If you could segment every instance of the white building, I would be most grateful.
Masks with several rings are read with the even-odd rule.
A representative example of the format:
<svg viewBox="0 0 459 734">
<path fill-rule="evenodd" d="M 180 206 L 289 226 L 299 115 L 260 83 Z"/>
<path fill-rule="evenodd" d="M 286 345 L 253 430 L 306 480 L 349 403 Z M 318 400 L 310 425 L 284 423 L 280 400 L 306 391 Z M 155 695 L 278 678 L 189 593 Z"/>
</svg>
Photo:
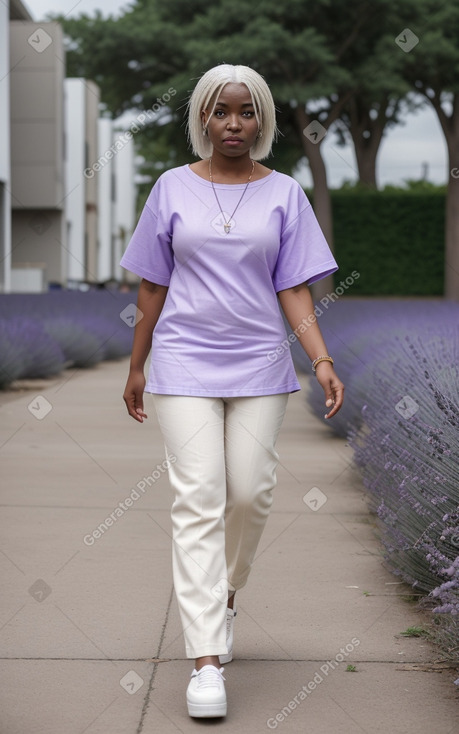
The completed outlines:
<svg viewBox="0 0 459 734">
<path fill-rule="evenodd" d="M 8 4 L 0 3 L 0 292 L 8 292 L 10 288 L 11 260 L 11 179 L 10 146 L 10 102 L 9 49 L 9 9 Z"/>
<path fill-rule="evenodd" d="M 67 78 L 64 83 L 66 142 L 65 206 L 67 225 L 67 247 L 69 255 L 67 273 L 68 285 L 76 287 L 83 282 L 98 282 L 98 263 L 97 250 L 98 228 L 97 222 L 98 208 L 98 186 L 94 175 L 87 175 L 98 158 L 98 133 L 97 124 L 99 101 L 99 88 L 93 81 L 77 78 Z"/>
<path fill-rule="evenodd" d="M 64 124 L 63 83 L 65 72 L 62 26 L 54 22 L 38 24 L 30 21 L 10 20 L 10 113 L 11 135 L 12 276 L 11 289 L 17 291 L 45 290 L 51 282 L 62 283 L 65 278 L 67 263 L 67 252 L 65 247 L 64 176 Z"/>
<path fill-rule="evenodd" d="M 116 280 L 120 282 L 125 276 L 125 271 L 120 267 L 119 262 L 135 227 L 136 219 L 136 198 L 134 158 L 135 154 L 132 134 L 126 134 L 126 130 L 120 130 L 116 121 L 101 117 L 98 122 L 98 161 L 90 173 L 96 177 L 98 188 L 98 281 Z"/>
<path fill-rule="evenodd" d="M 0 1 L 0 292 L 44 292 L 52 283 L 62 287 L 77 287 L 83 282 L 94 284 L 124 277 L 118 262 L 135 226 L 134 139 L 115 132 L 115 121 L 99 119 L 99 88 L 93 82 L 83 79 L 65 79 L 65 57 L 62 28 L 58 23 L 35 22 L 21 0 Z M 103 166 L 94 165 L 111 150 Z"/>
<path fill-rule="evenodd" d="M 119 266 L 119 262 L 133 233 L 136 223 L 136 188 L 134 180 L 135 176 L 135 151 L 133 137 L 125 141 L 122 131 L 114 135 L 114 141 L 123 139 L 123 146 L 117 153 L 114 159 L 114 209 L 112 234 L 113 277 L 118 280 L 126 279 L 125 270 Z M 116 129 L 116 119 L 113 125 Z"/>
<path fill-rule="evenodd" d="M 24 126 L 13 137 L 11 121 L 19 113 L 22 101 L 21 96 L 28 92 L 28 82 L 26 70 L 28 60 L 38 55 L 31 43 L 25 46 L 24 42 L 37 27 L 33 22 L 32 15 L 21 0 L 7 0 L 0 3 L 0 292 L 9 292 L 14 285 L 15 275 L 12 266 L 18 268 L 26 264 L 18 262 L 27 249 L 29 226 L 23 238 L 16 231 L 16 225 L 21 226 L 25 218 L 31 221 L 30 201 L 24 202 L 17 198 L 17 182 L 20 171 L 14 169 L 18 162 L 12 150 L 13 145 L 18 143 L 24 131 Z M 19 273 L 34 278 L 37 273 L 32 269 L 27 273 L 24 269 Z M 25 37 L 17 32 L 18 25 L 22 25 L 24 30 L 29 32 Z M 37 45 L 42 52 L 44 34 Z M 13 227 L 12 218 L 12 206 L 15 210 L 15 221 Z M 17 58 L 17 50 L 22 50 L 21 59 Z M 37 212 L 31 218 L 36 221 Z M 54 39 L 57 46 L 60 39 Z M 30 138 L 31 129 L 26 132 Z M 38 277 L 43 277 L 40 271 Z M 18 212 L 22 209 L 22 216 Z"/>
<path fill-rule="evenodd" d="M 83 281 L 90 283 L 100 283 L 112 280 L 121 280 L 123 276 L 119 261 L 133 231 L 135 224 L 134 144 L 132 135 L 126 136 L 122 131 L 116 132 L 116 121 L 106 118 L 97 119 L 99 95 L 99 89 L 94 83 L 83 79 L 65 79 L 67 145 L 66 208 L 68 229 L 67 238 L 70 257 L 68 276 L 70 285 L 76 286 Z"/>
<path fill-rule="evenodd" d="M 112 279 L 114 274 L 113 270 L 112 237 L 114 206 L 114 180 L 113 159 L 111 159 L 96 173 L 98 189 L 98 265 L 98 281 L 106 281 Z M 98 118 L 98 160 L 105 159 L 106 152 L 111 149 L 113 141 L 113 120 L 106 118 Z"/>
</svg>

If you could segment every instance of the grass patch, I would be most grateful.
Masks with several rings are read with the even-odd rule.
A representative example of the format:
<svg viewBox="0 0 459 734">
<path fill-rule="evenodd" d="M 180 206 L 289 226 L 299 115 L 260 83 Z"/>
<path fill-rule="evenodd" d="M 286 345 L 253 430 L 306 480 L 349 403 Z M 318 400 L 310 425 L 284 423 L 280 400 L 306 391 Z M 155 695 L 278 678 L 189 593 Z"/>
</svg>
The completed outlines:
<svg viewBox="0 0 459 734">
<path fill-rule="evenodd" d="M 428 631 L 418 626 L 411 626 L 404 631 L 400 633 L 402 636 L 411 637 L 426 637 L 430 636 Z"/>
</svg>

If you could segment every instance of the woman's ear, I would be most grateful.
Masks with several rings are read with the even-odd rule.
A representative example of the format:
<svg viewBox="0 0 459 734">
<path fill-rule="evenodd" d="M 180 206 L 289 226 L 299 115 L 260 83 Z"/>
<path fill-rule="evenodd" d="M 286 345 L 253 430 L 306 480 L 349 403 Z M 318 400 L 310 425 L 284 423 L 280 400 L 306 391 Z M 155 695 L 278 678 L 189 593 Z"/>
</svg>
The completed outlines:
<svg viewBox="0 0 459 734">
<path fill-rule="evenodd" d="M 201 122 L 204 130 L 206 128 L 207 124 L 207 114 L 206 110 L 201 110 L 200 117 L 201 115 Z"/>
</svg>

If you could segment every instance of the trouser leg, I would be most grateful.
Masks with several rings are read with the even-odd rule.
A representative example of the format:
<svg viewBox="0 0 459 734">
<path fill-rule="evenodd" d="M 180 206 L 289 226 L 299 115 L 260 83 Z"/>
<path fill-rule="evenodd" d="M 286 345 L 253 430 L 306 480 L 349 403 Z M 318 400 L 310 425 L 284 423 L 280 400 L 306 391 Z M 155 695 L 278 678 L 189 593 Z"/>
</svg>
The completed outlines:
<svg viewBox="0 0 459 734">
<path fill-rule="evenodd" d="M 184 633 L 187 658 L 226 654 L 226 605 L 228 589 L 225 550 L 225 522 L 226 488 L 224 442 L 224 419 L 221 400 L 213 398 L 159 395 L 154 394 L 154 402 L 170 465 L 168 478 L 176 496 L 172 505 L 173 551 L 172 555 L 174 584 Z"/>
<path fill-rule="evenodd" d="M 281 427 L 288 401 L 288 393 L 266 396 L 233 398 L 227 399 L 225 423 L 225 448 L 227 499 L 225 520 L 226 530 L 226 555 L 229 590 L 240 589 L 245 585 L 254 559 L 258 544 L 267 520 L 273 499 L 273 490 L 276 485 L 276 469 L 279 457 L 275 449 L 276 440 Z"/>
</svg>

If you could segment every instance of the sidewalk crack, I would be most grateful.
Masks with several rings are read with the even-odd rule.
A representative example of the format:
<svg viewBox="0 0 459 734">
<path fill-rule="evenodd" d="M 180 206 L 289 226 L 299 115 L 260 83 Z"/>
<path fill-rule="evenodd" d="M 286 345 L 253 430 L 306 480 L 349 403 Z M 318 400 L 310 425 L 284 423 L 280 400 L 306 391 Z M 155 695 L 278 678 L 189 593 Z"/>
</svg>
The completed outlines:
<svg viewBox="0 0 459 734">
<path fill-rule="evenodd" d="M 143 730 L 146 715 L 150 702 L 150 696 L 152 691 L 157 669 L 158 669 L 159 663 L 154 663 L 153 668 L 145 698 L 136 734 L 140 734 Z M 172 586 L 166 611 L 165 617 L 155 658 L 161 658 L 161 652 L 164 640 L 172 602 L 174 589 Z"/>
</svg>

